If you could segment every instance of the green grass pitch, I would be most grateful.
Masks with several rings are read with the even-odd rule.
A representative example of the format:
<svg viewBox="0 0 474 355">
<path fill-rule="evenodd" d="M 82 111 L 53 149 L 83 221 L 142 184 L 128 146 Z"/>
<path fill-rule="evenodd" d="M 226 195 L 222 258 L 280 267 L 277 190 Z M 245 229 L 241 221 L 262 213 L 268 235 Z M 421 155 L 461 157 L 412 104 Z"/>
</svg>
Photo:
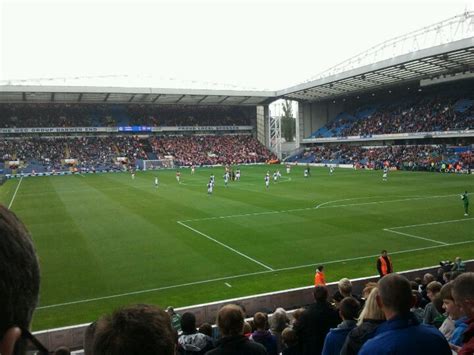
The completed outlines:
<svg viewBox="0 0 474 355">
<path fill-rule="evenodd" d="M 139 172 L 134 180 L 126 173 L 26 178 L 9 181 L 0 188 L 0 201 L 17 213 L 32 233 L 41 263 L 42 281 L 40 300 L 33 324 L 35 330 L 89 322 L 121 305 L 136 303 L 182 306 L 313 284 L 314 266 L 325 263 L 328 282 L 343 278 L 375 275 L 376 254 L 386 248 L 392 256 L 395 270 L 403 270 L 431 265 L 458 256 L 469 260 L 474 254 L 474 213 L 465 218 L 460 194 L 465 190 L 473 191 L 473 176 L 407 172 L 390 172 L 388 181 L 384 182 L 380 171 L 357 171 L 338 168 L 331 177 L 326 168 L 312 169 L 310 178 L 303 178 L 303 167 L 293 167 L 289 176 L 281 165 L 282 179 L 265 189 L 264 176 L 267 170 L 274 171 L 278 166 L 242 166 L 242 180 L 224 187 L 222 168 L 198 168 L 195 175 L 183 168 L 181 185 L 176 182 L 175 171 Z M 212 171 L 217 177 L 213 196 L 208 196 L 206 185 Z M 154 175 L 160 177 L 159 189 L 154 187 Z"/>
</svg>

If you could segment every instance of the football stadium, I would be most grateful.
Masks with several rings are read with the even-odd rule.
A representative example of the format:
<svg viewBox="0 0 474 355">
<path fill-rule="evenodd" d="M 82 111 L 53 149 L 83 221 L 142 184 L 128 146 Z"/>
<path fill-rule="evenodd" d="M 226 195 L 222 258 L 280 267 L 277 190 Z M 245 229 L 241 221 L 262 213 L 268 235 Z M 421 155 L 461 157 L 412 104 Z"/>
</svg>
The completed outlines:
<svg viewBox="0 0 474 355">
<path fill-rule="evenodd" d="M 384 42 L 354 56 L 304 82 L 279 90 L 252 90 L 161 87 L 144 84 L 120 86 L 111 78 L 104 78 L 102 86 L 80 79 L 9 80 L 0 84 L 0 201 L 6 213 L 14 212 L 31 236 L 40 269 L 39 297 L 29 326 L 34 333 L 30 353 L 45 354 L 61 347 L 73 354 L 153 354 L 144 350 L 99 351 L 107 327 L 119 326 L 120 320 L 104 318 L 118 309 L 152 307 L 145 311 L 170 318 L 177 354 L 229 353 L 218 339 L 229 335 L 216 317 L 230 304 L 237 304 L 250 330 L 245 331 L 249 348 L 259 342 L 264 352 L 237 352 L 244 354 L 349 354 L 348 338 L 331 350 L 330 328 L 356 318 L 378 291 L 383 302 L 384 281 L 397 274 L 409 285 L 417 302 L 409 313 L 428 326 L 432 345 L 443 339 L 436 352 L 400 352 L 440 354 L 448 342 L 458 352 L 464 345 L 442 330 L 462 316 L 441 306 L 448 296 L 435 298 L 435 294 L 457 286 L 474 271 L 474 213 L 468 207 L 474 188 L 474 12 L 467 12 Z M 311 323 L 313 305 L 322 289 L 337 322 L 325 319 Z M 191 348 L 189 341 L 207 332 L 194 332 L 205 322 L 210 328 L 206 347 Z M 374 330 L 360 353 L 372 353 L 378 330 Z M 12 255 L 13 263 L 24 255 L 3 245 L 1 255 Z M 28 266 L 18 274 L 33 274 Z M 4 331 L 15 322 L 1 326 Z M 322 331 L 322 340 L 313 338 Z"/>
</svg>

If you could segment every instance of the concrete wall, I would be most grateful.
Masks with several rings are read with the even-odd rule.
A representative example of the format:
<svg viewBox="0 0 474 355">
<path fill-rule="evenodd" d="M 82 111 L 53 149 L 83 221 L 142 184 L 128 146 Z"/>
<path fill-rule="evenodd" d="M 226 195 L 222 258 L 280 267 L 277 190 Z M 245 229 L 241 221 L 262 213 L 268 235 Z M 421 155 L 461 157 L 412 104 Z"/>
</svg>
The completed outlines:
<svg viewBox="0 0 474 355">
<path fill-rule="evenodd" d="M 307 103 L 299 103 L 299 126 L 300 138 L 303 139 L 308 137 L 316 130 L 323 126 L 334 118 L 334 117 L 345 109 L 342 102 L 333 103 L 331 100 L 327 102 Z"/>
<path fill-rule="evenodd" d="M 224 300 L 210 303 L 179 308 L 175 310 L 181 314 L 187 311 L 193 312 L 196 317 L 196 322 L 198 325 L 204 322 L 215 323 L 216 316 L 219 309 L 224 305 L 230 303 L 238 303 L 244 305 L 248 316 L 252 316 L 255 312 L 265 310 L 273 310 L 279 307 L 289 310 L 313 303 L 313 286 L 299 288 L 233 299 Z M 49 349 L 55 349 L 60 346 L 68 346 L 71 350 L 82 349 L 84 334 L 88 324 L 48 330 L 34 333 L 37 338 Z M 400 272 L 412 281 L 416 277 L 421 277 L 428 272 L 435 274 L 439 266 L 435 266 L 425 268 Z M 378 281 L 378 276 L 352 279 L 354 294 L 360 294 L 366 283 L 370 281 Z M 337 282 L 328 284 L 329 294 L 333 294 L 337 289 Z M 466 262 L 467 271 L 474 271 L 474 259 Z"/>
</svg>

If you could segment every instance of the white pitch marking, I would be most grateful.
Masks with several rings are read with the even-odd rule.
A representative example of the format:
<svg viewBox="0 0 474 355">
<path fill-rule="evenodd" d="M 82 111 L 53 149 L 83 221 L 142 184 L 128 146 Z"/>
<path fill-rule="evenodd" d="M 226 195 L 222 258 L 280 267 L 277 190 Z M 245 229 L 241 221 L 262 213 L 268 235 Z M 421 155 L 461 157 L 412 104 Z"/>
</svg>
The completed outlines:
<svg viewBox="0 0 474 355">
<path fill-rule="evenodd" d="M 10 209 L 12 205 L 18 191 L 22 181 L 23 177 L 23 175 L 20 179 L 13 196 L 8 207 L 8 209 Z"/>
<path fill-rule="evenodd" d="M 260 215 L 292 212 L 308 210 L 326 208 L 346 207 L 355 206 L 375 204 L 383 204 L 387 203 L 418 200 L 447 197 L 453 196 L 457 196 L 457 193 L 452 195 L 426 196 L 425 197 L 409 198 L 392 200 L 388 200 L 369 202 L 339 205 L 319 207 L 325 204 L 337 202 L 342 200 L 329 201 L 315 207 L 300 208 L 285 210 L 270 211 L 250 213 L 208 217 L 193 219 L 178 221 L 177 222 L 181 222 L 185 223 L 219 219 L 224 218 L 233 218 L 244 217 L 249 215 L 253 215 L 255 216 Z M 367 197 L 363 197 L 361 198 L 355 198 L 349 200 L 363 199 Z M 366 198 L 375 198 L 375 196 L 371 197 Z M 348 200 L 350 199 L 343 199 Z"/>
<path fill-rule="evenodd" d="M 440 244 L 444 245 L 448 245 L 448 243 L 443 242 L 431 239 L 418 236 L 411 234 L 401 232 L 389 229 L 383 229 L 384 231 L 394 233 L 405 236 L 418 239 Z"/>
<path fill-rule="evenodd" d="M 230 288 L 233 287 L 228 283 L 227 282 L 224 284 Z"/>
<path fill-rule="evenodd" d="M 218 244 L 245 258 L 265 268 L 270 271 L 273 271 L 274 269 L 251 257 L 227 245 L 211 237 L 200 231 L 189 226 L 182 222 L 178 221 L 177 223 L 194 232 Z"/>
<path fill-rule="evenodd" d="M 448 220 L 446 221 L 434 222 L 419 224 L 412 225 L 400 226 L 388 228 L 386 229 L 400 229 L 414 227 L 431 225 L 435 225 L 447 223 L 461 222 L 465 221 L 474 220 L 474 218 L 468 218 L 464 219 Z"/>
<path fill-rule="evenodd" d="M 242 274 L 198 281 L 160 287 L 151 289 L 141 290 L 131 292 L 100 297 L 80 300 L 43 306 L 37 307 L 37 310 L 61 307 L 71 305 L 86 303 L 108 299 L 118 298 L 127 296 L 154 292 L 171 289 L 214 282 L 253 276 L 275 272 L 287 271 L 297 269 L 305 268 L 323 264 L 330 264 L 360 260 L 378 257 L 380 254 L 371 255 L 345 259 L 329 261 L 315 263 L 297 266 L 275 269 L 271 271 L 267 270 L 250 273 Z M 443 245 L 437 245 L 425 247 L 392 252 L 390 255 L 407 253 L 451 246 L 473 243 L 474 240 L 454 243 Z"/>
</svg>

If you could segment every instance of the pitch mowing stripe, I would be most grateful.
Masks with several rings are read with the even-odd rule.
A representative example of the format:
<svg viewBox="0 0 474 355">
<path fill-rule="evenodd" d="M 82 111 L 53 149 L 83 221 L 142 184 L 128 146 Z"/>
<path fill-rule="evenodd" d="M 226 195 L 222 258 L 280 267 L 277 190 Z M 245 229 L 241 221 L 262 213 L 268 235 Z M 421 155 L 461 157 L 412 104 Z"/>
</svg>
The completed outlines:
<svg viewBox="0 0 474 355">
<path fill-rule="evenodd" d="M 218 216 L 201 218 L 178 221 L 178 223 L 183 222 L 183 223 L 203 221 L 208 220 L 212 220 L 228 218 L 234 218 L 241 217 L 283 213 L 301 211 L 318 209 L 325 208 L 329 208 L 346 207 L 366 205 L 375 204 L 383 204 L 387 203 L 408 201 L 428 199 L 441 198 L 448 197 L 457 196 L 457 194 L 452 194 L 448 195 L 426 196 L 424 197 L 408 198 L 392 200 L 385 200 L 379 201 L 348 204 L 328 206 L 322 207 L 323 205 L 342 201 L 361 199 L 372 198 L 380 197 L 381 196 L 365 197 L 339 200 L 329 201 L 319 205 L 315 207 L 301 208 L 285 210 L 281 210 L 251 213 L 230 215 Z"/>
<path fill-rule="evenodd" d="M 267 270 L 256 272 L 236 275 L 192 282 L 174 285 L 165 286 L 151 289 L 135 291 L 131 292 L 106 296 L 68 302 L 38 307 L 35 309 L 39 310 L 62 307 L 72 305 L 92 302 L 141 294 L 154 292 L 183 287 L 209 283 L 258 275 L 291 270 L 312 267 L 323 264 L 325 265 L 372 258 L 380 256 L 379 254 L 373 254 L 373 255 L 330 261 L 326 261 L 315 263 L 277 269 L 271 271 Z M 459 245 L 473 243 L 474 239 L 468 241 L 458 242 L 445 245 L 438 245 L 392 252 L 391 255 L 409 253 L 413 252 Z"/>
<path fill-rule="evenodd" d="M 10 209 L 12 205 L 18 191 L 20 186 L 23 179 L 23 175 L 20 179 L 13 196 L 8 207 L 8 209 Z"/>
<path fill-rule="evenodd" d="M 227 245 L 203 233 L 198 230 L 191 227 L 181 222 L 177 222 L 177 223 L 206 238 L 218 244 L 247 259 L 265 268 L 270 271 L 274 271 L 274 269 L 251 257 Z"/>
<path fill-rule="evenodd" d="M 448 245 L 448 243 L 443 242 L 434 240 L 432 239 L 422 237 L 411 234 L 400 232 L 389 229 L 383 229 L 384 231 L 394 233 L 412 238 L 428 241 L 435 243 L 444 245 Z"/>
</svg>

